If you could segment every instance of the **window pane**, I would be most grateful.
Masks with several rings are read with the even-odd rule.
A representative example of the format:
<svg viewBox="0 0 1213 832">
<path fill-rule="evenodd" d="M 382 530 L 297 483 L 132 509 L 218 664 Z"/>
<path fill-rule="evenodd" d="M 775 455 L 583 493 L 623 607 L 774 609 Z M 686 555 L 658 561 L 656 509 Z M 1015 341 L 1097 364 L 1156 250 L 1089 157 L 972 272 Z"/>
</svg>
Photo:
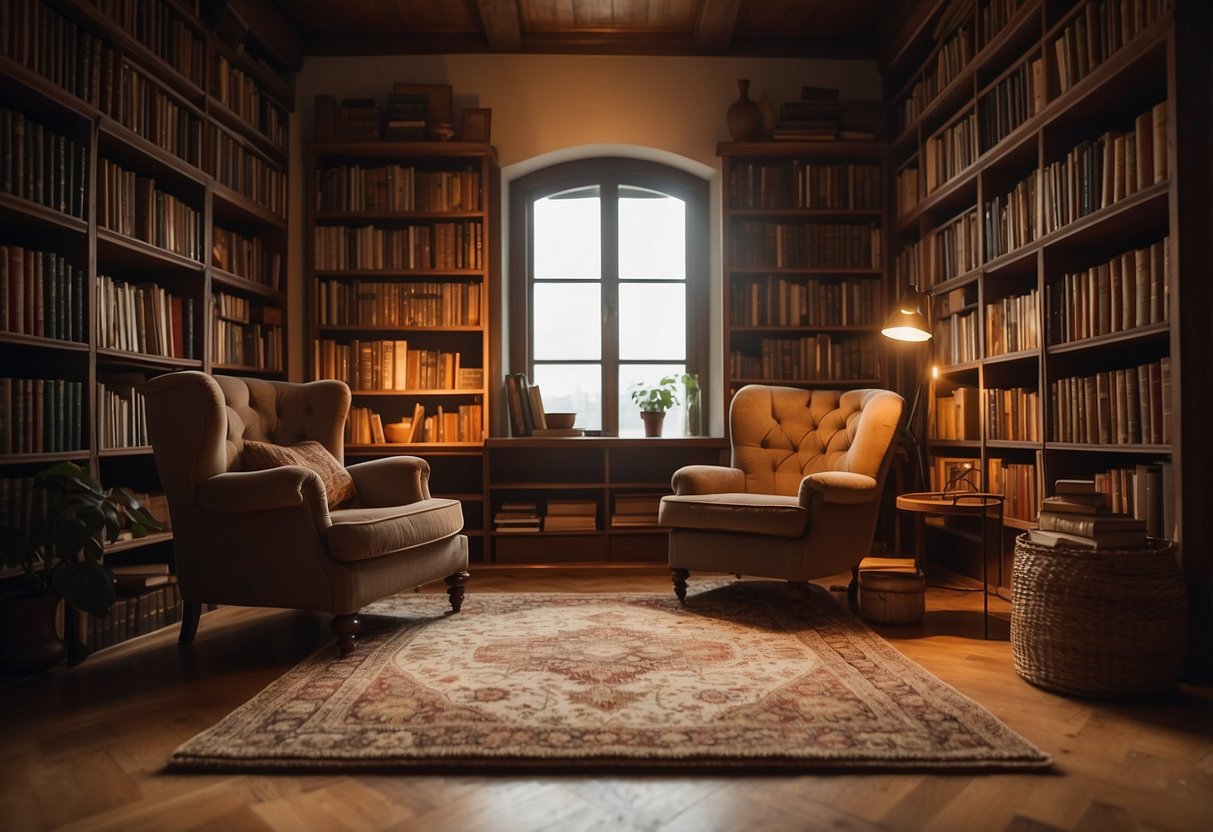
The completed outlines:
<svg viewBox="0 0 1213 832">
<path fill-rule="evenodd" d="M 600 284 L 538 283 L 533 286 L 534 308 L 534 355 L 536 360 L 560 360 L 577 359 L 596 360 L 601 357 L 601 312 Z"/>
<path fill-rule="evenodd" d="M 685 364 L 622 364 L 619 369 L 619 436 L 644 437 L 644 428 L 638 407 L 631 399 L 632 388 L 636 385 L 654 386 L 661 378 L 671 375 L 679 378 L 686 372 Z M 676 385 L 678 404 L 667 412 L 663 430 L 663 437 L 681 437 L 684 432 L 684 393 L 682 385 L 680 381 Z"/>
<path fill-rule="evenodd" d="M 600 201 L 595 190 L 595 195 L 582 197 L 550 197 L 538 200 L 534 204 L 534 278 L 539 279 L 599 279 L 601 269 L 600 220 Z"/>
<path fill-rule="evenodd" d="M 589 430 L 602 430 L 602 417 L 601 365 L 596 364 L 534 364 L 532 382 L 540 387 L 544 410 L 548 412 L 576 412 L 575 426 Z"/>
<path fill-rule="evenodd" d="M 622 283 L 619 288 L 619 322 L 620 356 L 622 360 L 686 359 L 686 310 L 685 283 Z"/>
<path fill-rule="evenodd" d="M 686 276 L 685 239 L 685 203 L 680 199 L 632 188 L 620 188 L 621 197 L 618 204 L 619 220 L 619 271 L 621 279 L 636 278 L 684 280 Z M 628 193 L 651 195 L 647 198 L 630 198 L 623 195 Z"/>
</svg>

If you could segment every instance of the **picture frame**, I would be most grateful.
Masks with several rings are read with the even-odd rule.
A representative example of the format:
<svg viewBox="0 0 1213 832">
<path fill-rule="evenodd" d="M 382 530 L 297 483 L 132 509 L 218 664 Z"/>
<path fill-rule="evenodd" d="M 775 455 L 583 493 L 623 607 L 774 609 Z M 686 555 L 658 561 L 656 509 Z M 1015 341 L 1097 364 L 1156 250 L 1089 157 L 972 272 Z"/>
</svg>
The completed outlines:
<svg viewBox="0 0 1213 832">
<path fill-rule="evenodd" d="M 461 141 L 490 143 L 491 134 L 491 108 L 468 108 L 463 111 L 462 122 Z"/>
</svg>

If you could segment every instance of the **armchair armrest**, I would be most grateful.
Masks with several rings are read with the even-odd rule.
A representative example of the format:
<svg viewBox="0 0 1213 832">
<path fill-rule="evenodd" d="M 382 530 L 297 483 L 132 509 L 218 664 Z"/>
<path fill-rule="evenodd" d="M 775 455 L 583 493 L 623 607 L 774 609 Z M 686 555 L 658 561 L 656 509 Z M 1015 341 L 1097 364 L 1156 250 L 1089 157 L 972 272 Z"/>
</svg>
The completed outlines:
<svg viewBox="0 0 1213 832">
<path fill-rule="evenodd" d="M 365 507 L 397 506 L 429 499 L 431 495 L 429 488 L 430 466 L 426 460 L 410 456 L 400 456 L 378 459 L 347 466 L 347 470 L 353 478 L 360 502 Z"/>
<path fill-rule="evenodd" d="M 288 465 L 275 468 L 257 471 L 226 472 L 209 478 L 202 483 L 198 491 L 198 502 L 205 509 L 222 512 L 248 513 L 299 506 L 310 496 L 316 505 L 326 506 L 323 483 L 315 472 L 298 465 Z"/>
<path fill-rule="evenodd" d="M 671 482 L 672 489 L 676 495 L 686 495 L 745 492 L 745 475 L 739 468 L 711 465 L 689 465 L 678 469 L 673 475 Z"/>
<path fill-rule="evenodd" d="M 822 498 L 826 504 L 851 505 L 867 502 L 878 497 L 877 480 L 871 476 L 849 472 L 827 471 L 808 475 L 801 481 L 798 495 L 800 504 L 807 508 L 814 499 Z"/>
</svg>

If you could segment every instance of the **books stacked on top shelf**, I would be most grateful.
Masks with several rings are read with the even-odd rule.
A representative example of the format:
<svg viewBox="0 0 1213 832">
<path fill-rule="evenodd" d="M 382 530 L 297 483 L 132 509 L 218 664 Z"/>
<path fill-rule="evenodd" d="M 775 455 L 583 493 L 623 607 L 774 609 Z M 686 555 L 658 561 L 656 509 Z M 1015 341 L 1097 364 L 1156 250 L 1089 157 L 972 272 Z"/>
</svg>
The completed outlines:
<svg viewBox="0 0 1213 832">
<path fill-rule="evenodd" d="M 518 500 L 503 501 L 494 518 L 495 531 L 499 533 L 532 533 L 540 531 L 540 518 L 538 512 L 537 505 L 534 501 Z"/>
<path fill-rule="evenodd" d="M 614 511 L 611 518 L 611 524 L 613 528 L 653 527 L 658 525 L 658 516 L 661 494 L 628 494 L 615 496 Z"/>
<path fill-rule="evenodd" d="M 567 531 L 595 531 L 596 527 L 597 501 L 588 500 L 549 499 L 547 503 L 547 512 L 544 521 L 544 530 L 548 532 Z"/>
<path fill-rule="evenodd" d="M 99 619 L 91 615 L 84 616 L 79 634 L 81 643 L 93 651 L 117 644 L 137 636 L 153 632 L 180 620 L 182 603 L 175 577 L 167 574 L 146 576 L 155 583 L 138 584 L 135 578 L 130 578 L 125 586 L 119 585 L 120 595 L 107 616 Z M 150 570 L 151 565 L 140 568 Z"/>
<path fill-rule="evenodd" d="M 530 384 L 525 373 L 511 373 L 505 377 L 505 392 L 510 424 L 510 434 L 516 437 L 523 436 L 542 435 L 549 430 L 544 416 L 545 412 L 540 389 L 537 385 Z M 561 432 L 553 435 L 578 435 Z"/>
<path fill-rule="evenodd" d="M 108 567 L 113 575 L 116 589 L 120 593 L 138 593 L 147 588 L 168 584 L 172 579 L 167 563 L 150 563 L 148 564 L 116 565 Z"/>
<path fill-rule="evenodd" d="M 839 89 L 805 86 L 802 90 L 800 100 L 785 102 L 781 108 L 780 118 L 772 134 L 774 140 L 806 141 L 823 140 L 832 141 L 838 139 L 839 123 L 843 107 L 839 99 Z"/>
<path fill-rule="evenodd" d="M 1094 480 L 1065 479 L 1055 482 L 1055 496 L 1044 498 L 1038 520 L 1039 528 L 1028 532 L 1031 542 L 1048 547 L 1067 547 L 1096 550 L 1138 548 L 1146 545 L 1147 535 L 1145 520 L 1111 512 L 1107 496 L 1097 490 Z"/>
</svg>

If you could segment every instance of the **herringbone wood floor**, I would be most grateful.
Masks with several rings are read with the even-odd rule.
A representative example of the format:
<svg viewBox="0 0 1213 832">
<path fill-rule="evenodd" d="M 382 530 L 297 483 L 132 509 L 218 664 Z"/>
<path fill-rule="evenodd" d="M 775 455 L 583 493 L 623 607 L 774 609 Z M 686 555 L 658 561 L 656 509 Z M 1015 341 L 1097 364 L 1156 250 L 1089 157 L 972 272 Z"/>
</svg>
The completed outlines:
<svg viewBox="0 0 1213 832">
<path fill-rule="evenodd" d="M 500 777 L 167 775 L 161 765 L 176 745 L 224 716 L 330 637 L 327 616 L 284 611 L 226 608 L 204 615 L 195 645 L 178 649 L 173 632 L 162 632 L 94 656 L 79 666 L 0 686 L 0 829 L 13 830 L 52 828 L 143 830 L 210 829 L 361 830 L 365 829 L 484 830 L 688 830 L 1092 830 L 1148 829 L 1201 830 L 1213 829 L 1213 693 L 1198 689 L 1152 703 L 1105 704 L 1053 696 L 1022 682 L 1013 671 L 1005 617 L 994 619 L 991 641 L 980 640 L 979 595 L 931 588 L 926 621 L 920 626 L 877 628 L 906 655 L 977 701 L 1056 759 L 1055 775 L 844 775 L 733 777 Z M 468 591 L 668 591 L 668 573 L 658 569 L 587 570 L 478 570 Z"/>
</svg>

